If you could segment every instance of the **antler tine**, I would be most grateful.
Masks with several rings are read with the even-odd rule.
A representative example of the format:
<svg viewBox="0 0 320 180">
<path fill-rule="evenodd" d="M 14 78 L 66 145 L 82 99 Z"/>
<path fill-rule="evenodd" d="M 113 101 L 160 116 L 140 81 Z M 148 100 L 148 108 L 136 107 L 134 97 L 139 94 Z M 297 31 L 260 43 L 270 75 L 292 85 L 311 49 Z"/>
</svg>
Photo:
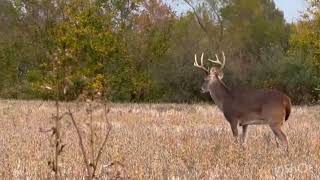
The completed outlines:
<svg viewBox="0 0 320 180">
<path fill-rule="evenodd" d="M 221 65 L 221 69 L 223 69 L 225 65 L 226 58 L 225 57 L 224 51 L 222 51 L 223 61 Z"/>
<path fill-rule="evenodd" d="M 220 66 L 222 64 L 219 59 L 217 55 L 218 54 L 215 54 L 216 60 L 208 59 L 208 61 L 219 64 Z"/>
<path fill-rule="evenodd" d="M 203 64 L 203 59 L 204 53 L 202 53 L 200 63 L 202 64 L 199 65 L 198 63 L 196 53 L 195 56 L 194 66 L 199 68 L 203 70 L 207 73 L 209 73 L 209 69 L 205 68 Z"/>
<path fill-rule="evenodd" d="M 225 65 L 225 56 L 223 51 L 222 50 L 223 62 L 220 61 L 218 56 L 219 55 L 215 54 L 216 60 L 208 59 L 209 61 L 220 65 L 220 69 L 223 69 Z"/>
<path fill-rule="evenodd" d="M 195 53 L 194 58 L 195 58 L 194 62 L 194 66 L 196 66 L 197 68 L 198 64 L 197 61 L 197 57 Z"/>
<path fill-rule="evenodd" d="M 202 53 L 201 58 L 201 66 L 204 67 L 203 63 L 203 59 L 204 53 Z"/>
</svg>

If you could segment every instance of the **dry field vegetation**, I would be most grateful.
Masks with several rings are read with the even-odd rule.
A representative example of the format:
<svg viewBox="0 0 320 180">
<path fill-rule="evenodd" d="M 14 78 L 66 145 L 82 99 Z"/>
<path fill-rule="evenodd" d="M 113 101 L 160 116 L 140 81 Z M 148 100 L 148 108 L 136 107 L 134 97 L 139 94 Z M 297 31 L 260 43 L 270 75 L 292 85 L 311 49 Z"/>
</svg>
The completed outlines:
<svg viewBox="0 0 320 180">
<path fill-rule="evenodd" d="M 291 116 L 284 127 L 284 131 L 288 135 L 290 147 L 289 155 L 277 146 L 274 136 L 268 126 L 250 126 L 247 140 L 246 149 L 234 143 L 229 125 L 224 119 L 222 114 L 215 106 L 204 104 L 187 105 L 165 104 L 108 104 L 110 111 L 107 116 L 112 126 L 105 151 L 102 156 L 98 171 L 101 179 L 110 179 L 114 178 L 131 179 L 320 179 L 320 106 L 304 107 L 294 107 Z M 0 179 L 51 179 L 55 176 L 48 165 L 54 151 L 53 142 L 50 132 L 45 133 L 40 130 L 52 127 L 54 123 L 51 117 L 55 110 L 53 102 L 27 101 L 11 101 L 1 100 L 0 105 L 0 117 L 1 121 L 0 140 Z M 63 142 L 66 146 L 61 154 L 60 166 L 62 179 L 83 179 L 85 170 L 76 132 L 69 117 L 64 117 L 62 121 L 62 132 Z M 74 111 L 79 110 L 74 114 L 86 144 L 88 144 L 89 131 L 88 118 L 86 111 L 87 104 L 62 103 L 62 112 L 67 107 L 71 107 Z M 96 144 L 101 144 L 107 125 L 102 106 L 95 109 L 93 115 Z"/>
</svg>

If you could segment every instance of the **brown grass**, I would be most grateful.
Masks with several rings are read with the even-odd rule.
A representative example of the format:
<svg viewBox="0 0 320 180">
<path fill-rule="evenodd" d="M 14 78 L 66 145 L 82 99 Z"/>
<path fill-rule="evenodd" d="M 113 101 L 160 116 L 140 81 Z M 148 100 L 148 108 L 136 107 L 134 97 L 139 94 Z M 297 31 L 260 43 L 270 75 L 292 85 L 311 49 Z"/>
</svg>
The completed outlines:
<svg viewBox="0 0 320 180">
<path fill-rule="evenodd" d="M 320 179 L 320 107 L 294 107 L 291 116 L 283 128 L 288 137 L 291 151 L 287 155 L 281 148 L 277 148 L 274 136 L 268 126 L 250 126 L 246 149 L 242 149 L 239 145 L 234 143 L 229 126 L 218 109 L 210 105 L 140 104 L 109 104 L 111 109 L 108 118 L 113 126 L 108 140 L 106 152 L 102 156 L 99 172 L 101 179 L 108 179 L 105 177 L 119 177 L 135 179 Z M 26 101 L 9 101 L 1 100 L 0 105 L 0 118 L 1 122 L 0 137 L 0 179 L 50 179 L 54 177 L 48 165 L 54 151 L 52 138 L 49 133 L 40 132 L 40 129 L 49 129 L 54 123 L 51 117 L 54 112 L 54 102 Z M 62 179 L 80 179 L 85 175 L 85 170 L 76 132 L 69 118 L 65 117 L 63 121 L 62 138 L 66 146 L 61 156 L 60 164 Z M 85 144 L 89 144 L 89 131 L 88 118 L 85 111 L 87 104 L 80 104 L 66 103 L 62 105 L 64 112 L 67 107 L 80 110 L 75 116 L 82 134 L 85 138 Z M 94 111 L 94 128 L 96 132 L 96 140 L 100 145 L 107 127 L 103 112 L 103 106 Z"/>
</svg>

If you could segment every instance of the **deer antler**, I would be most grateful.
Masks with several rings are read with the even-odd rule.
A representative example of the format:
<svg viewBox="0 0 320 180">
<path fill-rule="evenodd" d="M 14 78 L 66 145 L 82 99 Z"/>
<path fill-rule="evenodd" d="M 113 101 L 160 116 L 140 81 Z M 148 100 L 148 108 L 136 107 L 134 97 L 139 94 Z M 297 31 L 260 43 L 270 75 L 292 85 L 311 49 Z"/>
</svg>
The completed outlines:
<svg viewBox="0 0 320 180">
<path fill-rule="evenodd" d="M 207 59 L 210 61 L 217 64 L 222 65 L 220 67 L 221 71 L 224 67 L 225 65 L 225 55 L 223 51 L 222 50 L 223 62 L 220 61 L 218 56 L 219 55 L 215 54 L 216 60 Z"/>
<path fill-rule="evenodd" d="M 202 53 L 201 58 L 201 64 L 199 65 L 197 60 L 197 56 L 195 53 L 195 57 L 194 66 L 199 68 L 203 70 L 208 74 L 209 74 L 209 68 L 205 68 L 203 63 L 203 59 L 204 53 Z"/>
</svg>

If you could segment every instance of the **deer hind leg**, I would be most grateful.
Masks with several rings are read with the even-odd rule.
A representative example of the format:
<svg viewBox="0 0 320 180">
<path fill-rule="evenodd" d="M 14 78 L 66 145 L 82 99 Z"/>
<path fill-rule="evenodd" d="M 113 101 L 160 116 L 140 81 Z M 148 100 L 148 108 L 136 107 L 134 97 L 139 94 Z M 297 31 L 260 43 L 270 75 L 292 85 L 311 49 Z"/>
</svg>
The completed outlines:
<svg viewBox="0 0 320 180">
<path fill-rule="evenodd" d="M 270 126 L 272 130 L 275 135 L 281 142 L 283 144 L 286 146 L 286 149 L 288 152 L 289 148 L 287 137 L 281 129 L 281 127 L 279 126 Z"/>
</svg>

